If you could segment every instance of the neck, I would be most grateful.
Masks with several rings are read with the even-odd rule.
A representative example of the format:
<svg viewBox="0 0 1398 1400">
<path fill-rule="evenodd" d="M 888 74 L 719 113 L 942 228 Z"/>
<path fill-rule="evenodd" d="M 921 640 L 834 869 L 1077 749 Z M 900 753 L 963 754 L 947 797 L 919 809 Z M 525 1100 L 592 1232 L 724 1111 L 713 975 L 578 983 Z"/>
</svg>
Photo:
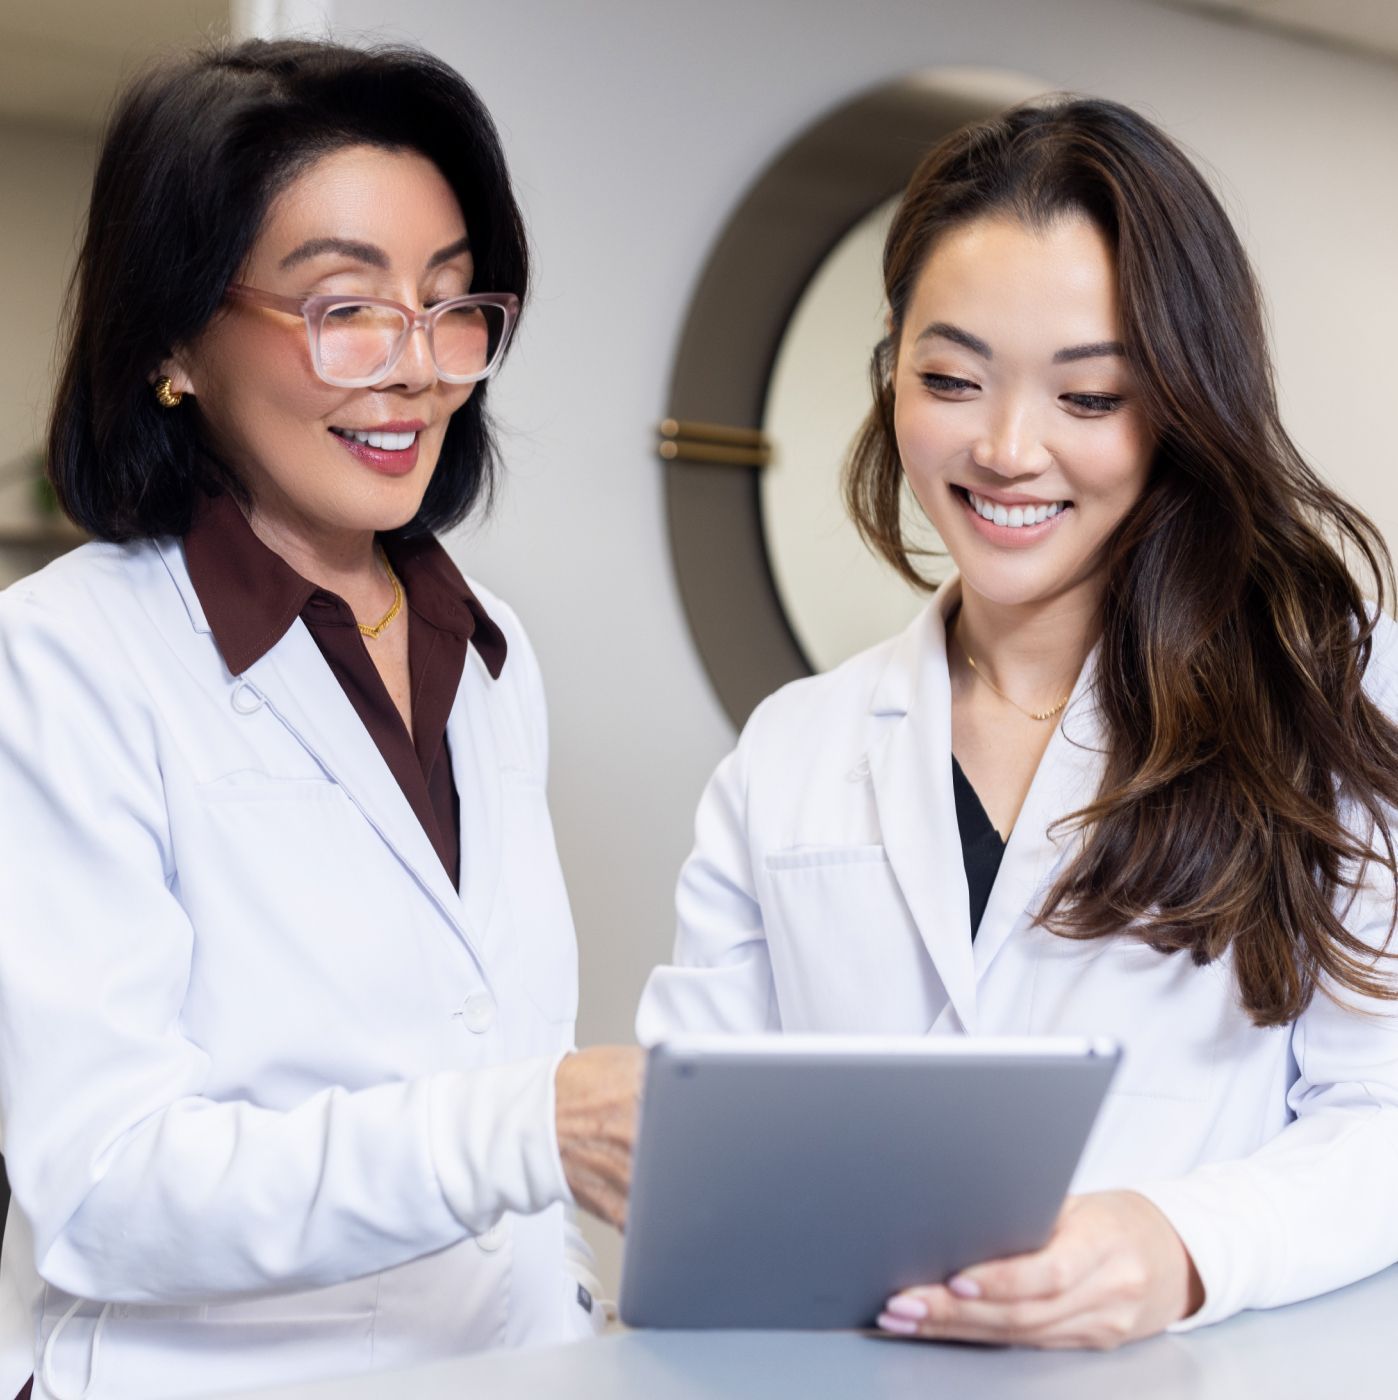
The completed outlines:
<svg viewBox="0 0 1398 1400">
<path fill-rule="evenodd" d="M 999 604 L 974 591 L 963 582 L 961 605 L 955 621 L 954 639 L 958 650 L 974 658 L 977 667 L 997 686 L 1027 706 L 1049 708 L 1069 692 L 1100 631 L 1100 588 L 1079 587 L 1055 598 L 1022 604 Z"/>
<path fill-rule="evenodd" d="M 249 524 L 258 538 L 311 583 L 348 599 L 368 586 L 373 587 L 382 574 L 376 555 L 374 531 L 336 529 L 308 519 L 262 510 L 255 501 L 248 513 Z"/>
</svg>

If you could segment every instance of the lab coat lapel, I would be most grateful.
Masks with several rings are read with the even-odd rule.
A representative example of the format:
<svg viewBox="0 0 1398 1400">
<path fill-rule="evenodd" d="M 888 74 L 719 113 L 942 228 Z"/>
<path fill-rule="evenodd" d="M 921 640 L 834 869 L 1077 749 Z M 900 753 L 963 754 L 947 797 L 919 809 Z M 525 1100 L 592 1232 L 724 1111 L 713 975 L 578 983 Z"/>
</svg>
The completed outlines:
<svg viewBox="0 0 1398 1400">
<path fill-rule="evenodd" d="M 1039 764 L 1009 840 L 974 943 L 975 975 L 980 978 L 1028 911 L 1032 916 L 1046 891 L 1050 875 L 1061 867 L 1079 838 L 1070 830 L 1053 831 L 1054 823 L 1089 803 L 1099 786 L 1103 761 L 1100 725 L 1093 690 L 1097 655 L 1095 649 L 1084 665 L 1068 703 Z"/>
<path fill-rule="evenodd" d="M 429 839 L 360 718 L 330 670 L 305 625 L 298 618 L 287 634 L 242 676 L 249 683 L 347 795 L 453 925 L 486 975 L 482 953 L 466 922 L 462 903 Z"/>
<path fill-rule="evenodd" d="M 489 704 L 488 688 L 495 683 L 473 684 L 477 667 L 485 675 L 479 655 L 472 649 L 468 653 L 460 689 L 448 720 L 447 735 L 455 784 L 459 798 L 460 845 L 459 849 L 461 898 L 467 923 L 481 941 L 482 950 L 501 873 L 501 783 L 498 745 Z"/>
<path fill-rule="evenodd" d="M 950 689 L 945 650 L 945 616 L 959 595 L 959 584 L 953 575 L 902 638 L 872 698 L 876 725 L 887 726 L 886 738 L 870 746 L 869 765 L 885 850 L 894 874 L 963 1029 L 973 1034 L 976 1026 L 975 987 L 967 887 L 956 819 L 952 781 Z"/>
</svg>

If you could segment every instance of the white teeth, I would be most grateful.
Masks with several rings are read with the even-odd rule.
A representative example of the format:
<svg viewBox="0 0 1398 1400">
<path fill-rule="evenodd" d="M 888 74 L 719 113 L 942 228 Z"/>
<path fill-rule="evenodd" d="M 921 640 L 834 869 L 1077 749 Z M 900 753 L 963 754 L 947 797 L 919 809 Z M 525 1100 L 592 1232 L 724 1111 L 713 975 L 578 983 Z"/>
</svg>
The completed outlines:
<svg viewBox="0 0 1398 1400">
<path fill-rule="evenodd" d="M 355 430 L 333 429 L 338 435 L 353 440 L 380 450 L 395 451 L 405 451 L 412 445 L 417 435 L 415 432 L 364 432 Z"/>
<path fill-rule="evenodd" d="M 998 525 L 1010 528 L 1017 528 L 1040 523 L 1060 513 L 1067 503 L 1059 502 L 1047 504 L 1006 507 L 979 497 L 975 493 L 967 491 L 967 496 L 973 508 L 981 517 Z"/>
</svg>

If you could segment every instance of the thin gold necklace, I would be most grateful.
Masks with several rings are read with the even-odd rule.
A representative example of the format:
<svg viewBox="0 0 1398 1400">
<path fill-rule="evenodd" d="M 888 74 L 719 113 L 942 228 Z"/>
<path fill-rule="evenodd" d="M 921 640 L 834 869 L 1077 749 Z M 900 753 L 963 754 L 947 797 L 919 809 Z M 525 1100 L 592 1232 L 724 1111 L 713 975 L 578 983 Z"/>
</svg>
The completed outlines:
<svg viewBox="0 0 1398 1400">
<path fill-rule="evenodd" d="M 393 600 L 389 609 L 378 623 L 372 624 L 357 623 L 358 629 L 363 636 L 372 640 L 379 638 L 398 616 L 404 600 L 403 590 L 390 564 L 386 554 L 380 551 L 380 560 L 393 589 Z"/>
<path fill-rule="evenodd" d="M 1041 722 L 1052 719 L 1067 705 L 1071 692 L 1066 693 L 1051 709 L 1043 712 L 1033 712 L 1020 705 L 999 688 L 980 668 L 963 644 L 962 649 L 973 672 L 998 696 L 1030 719 Z"/>
</svg>

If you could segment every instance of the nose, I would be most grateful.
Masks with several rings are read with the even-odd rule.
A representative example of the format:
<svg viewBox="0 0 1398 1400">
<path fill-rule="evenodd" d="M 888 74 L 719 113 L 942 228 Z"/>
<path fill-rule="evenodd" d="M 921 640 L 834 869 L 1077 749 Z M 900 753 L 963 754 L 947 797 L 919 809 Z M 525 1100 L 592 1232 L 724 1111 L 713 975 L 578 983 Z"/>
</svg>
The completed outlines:
<svg viewBox="0 0 1398 1400">
<path fill-rule="evenodd" d="M 1030 405 L 1021 401 L 1007 400 L 993 408 L 971 447 L 972 460 L 978 465 L 999 476 L 1010 478 L 1035 474 L 1046 469 L 1052 463 L 1052 455 L 1043 442 L 1036 416 Z"/>
<path fill-rule="evenodd" d="M 377 391 L 398 390 L 414 392 L 431 387 L 439 377 L 430 349 L 426 327 L 417 323 L 412 327 L 398 359 L 390 365 L 379 383 L 373 386 Z"/>
</svg>

